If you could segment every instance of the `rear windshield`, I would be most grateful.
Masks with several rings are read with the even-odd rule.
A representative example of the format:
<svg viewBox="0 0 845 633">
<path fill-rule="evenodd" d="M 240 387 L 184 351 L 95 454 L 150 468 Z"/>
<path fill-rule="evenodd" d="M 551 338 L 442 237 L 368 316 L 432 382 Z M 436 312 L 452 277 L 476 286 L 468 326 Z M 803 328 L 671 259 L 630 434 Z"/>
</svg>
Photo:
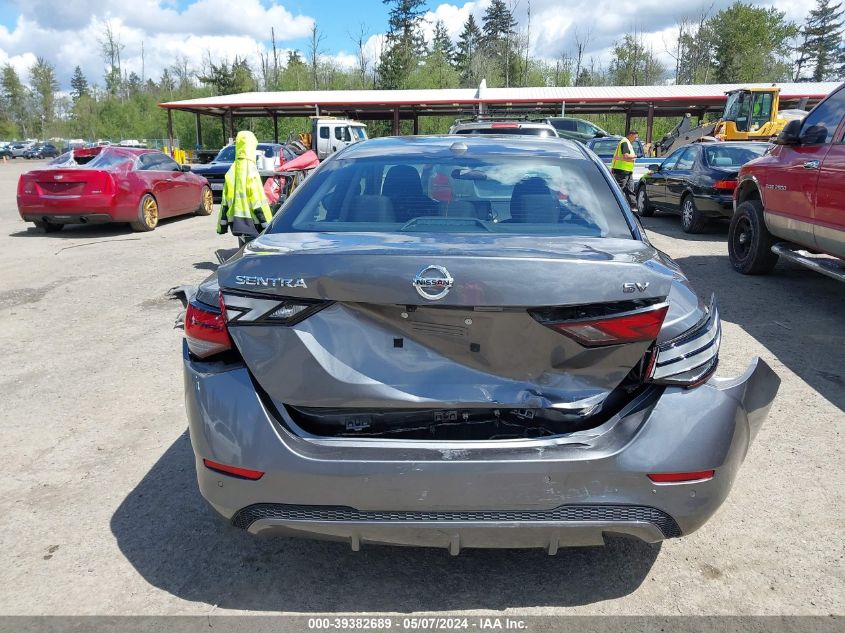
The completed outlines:
<svg viewBox="0 0 845 633">
<path fill-rule="evenodd" d="M 235 161 L 235 145 L 229 145 L 220 150 L 214 161 L 217 162 L 227 162 L 231 163 Z M 258 152 L 263 152 L 264 156 L 270 158 L 274 157 L 274 145 L 269 145 L 260 144 L 256 147 Z"/>
<path fill-rule="evenodd" d="M 543 137 L 556 137 L 556 134 L 550 129 L 543 127 L 499 127 L 495 128 L 469 128 L 461 129 L 455 132 L 456 134 L 473 135 L 524 135 Z"/>
<path fill-rule="evenodd" d="M 517 155 L 425 157 L 409 155 L 383 157 L 337 158 L 325 164 L 299 188 L 268 227 L 268 233 L 301 232 L 419 232 L 567 235 L 632 238 L 631 230 L 610 185 L 597 165 L 582 158 L 558 158 Z"/>
<path fill-rule="evenodd" d="M 763 155 L 768 147 L 765 143 L 760 145 L 748 146 L 721 145 L 708 147 L 706 145 L 704 151 L 707 163 L 713 167 L 717 167 L 738 168 L 750 161 Z"/>
<path fill-rule="evenodd" d="M 603 140 L 598 140 L 591 143 L 590 147 L 596 154 L 605 155 L 613 155 L 620 141 L 619 139 L 605 139 Z M 634 151 L 637 157 L 640 158 L 644 156 L 643 146 L 640 140 L 638 140 L 633 143 Z"/>
</svg>

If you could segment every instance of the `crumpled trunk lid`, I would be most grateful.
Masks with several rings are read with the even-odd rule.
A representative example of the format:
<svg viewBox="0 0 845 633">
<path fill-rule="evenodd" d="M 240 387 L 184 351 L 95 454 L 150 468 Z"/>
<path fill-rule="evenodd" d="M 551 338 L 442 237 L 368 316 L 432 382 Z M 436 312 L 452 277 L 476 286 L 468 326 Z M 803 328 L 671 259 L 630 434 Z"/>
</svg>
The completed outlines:
<svg viewBox="0 0 845 633">
<path fill-rule="evenodd" d="M 277 406 L 377 409 L 429 409 L 498 408 L 552 409 L 576 417 L 592 413 L 643 359 L 650 341 L 590 349 L 537 321 L 528 311 L 537 307 L 662 302 L 670 292 L 673 272 L 661 264 L 651 246 L 634 240 L 457 235 L 343 234 L 283 234 L 260 237 L 243 257 L 219 268 L 219 282 L 225 298 L 259 297 L 271 303 L 280 296 L 327 301 L 327 306 L 294 325 L 230 325 L 231 336 L 260 387 Z M 428 298 L 443 288 L 420 288 L 412 283 L 419 274 L 437 279 L 443 275 L 430 267 L 443 268 L 454 283 L 441 299 Z"/>
</svg>

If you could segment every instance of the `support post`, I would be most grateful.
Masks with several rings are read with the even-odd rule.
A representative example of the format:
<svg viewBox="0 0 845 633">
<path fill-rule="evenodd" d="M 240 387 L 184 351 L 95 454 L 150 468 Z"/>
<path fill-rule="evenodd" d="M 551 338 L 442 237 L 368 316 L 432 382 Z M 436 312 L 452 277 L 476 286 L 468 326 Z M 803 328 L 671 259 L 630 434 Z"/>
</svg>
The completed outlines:
<svg viewBox="0 0 845 633">
<path fill-rule="evenodd" d="M 646 144 L 652 144 L 653 130 L 654 108 L 654 103 L 649 103 L 647 118 L 646 140 Z"/>
<path fill-rule="evenodd" d="M 625 127 L 622 133 L 623 136 L 627 135 L 628 132 L 631 128 L 631 113 L 630 109 L 626 111 L 625 122 Z"/>
<path fill-rule="evenodd" d="M 274 113 L 273 117 L 274 142 L 279 144 L 278 116 L 278 115 Z"/>
<path fill-rule="evenodd" d="M 413 134 L 418 136 L 419 132 L 419 119 L 418 115 L 415 114 L 413 117 Z"/>
<path fill-rule="evenodd" d="M 222 146 L 225 146 L 227 143 L 227 134 L 226 119 L 225 114 L 221 116 L 222 130 Z"/>
<path fill-rule="evenodd" d="M 399 106 L 393 108 L 393 117 L 392 134 L 396 136 L 400 135 L 401 130 L 400 127 L 400 117 Z"/>
<path fill-rule="evenodd" d="M 229 110 L 226 115 L 228 120 L 228 127 L 227 125 L 229 131 L 228 136 L 226 143 L 228 143 L 230 138 L 233 142 L 235 136 L 234 125 L 234 119 L 233 114 L 231 110 Z"/>
<path fill-rule="evenodd" d="M 196 149 L 202 149 L 202 134 L 201 115 L 198 113 L 195 114 L 196 130 Z"/>
<path fill-rule="evenodd" d="M 168 143 L 168 147 L 172 157 L 173 151 L 173 132 L 172 115 L 172 111 L 169 107 L 167 110 L 167 125 Z"/>
</svg>

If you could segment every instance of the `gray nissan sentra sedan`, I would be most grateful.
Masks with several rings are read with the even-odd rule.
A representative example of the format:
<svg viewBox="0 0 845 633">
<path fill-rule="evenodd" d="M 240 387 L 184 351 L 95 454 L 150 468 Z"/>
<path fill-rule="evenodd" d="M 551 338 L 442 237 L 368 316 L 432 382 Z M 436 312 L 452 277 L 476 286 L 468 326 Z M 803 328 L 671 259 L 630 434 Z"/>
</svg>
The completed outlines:
<svg viewBox="0 0 845 633">
<path fill-rule="evenodd" d="M 759 358 L 738 378 L 715 378 L 722 331 L 716 303 L 701 301 L 673 260 L 651 246 L 604 166 L 577 143 L 558 139 L 450 136 L 375 139 L 353 145 L 324 162 L 291 197 L 266 231 L 201 285 L 186 314 L 184 360 L 187 410 L 200 490 L 217 511 L 236 527 L 256 532 L 345 540 L 356 550 L 364 543 L 436 546 L 458 553 L 462 547 L 541 547 L 553 553 L 561 546 L 602 544 L 605 535 L 629 535 L 651 542 L 693 533 L 722 505 L 777 392 L 780 380 Z"/>
</svg>

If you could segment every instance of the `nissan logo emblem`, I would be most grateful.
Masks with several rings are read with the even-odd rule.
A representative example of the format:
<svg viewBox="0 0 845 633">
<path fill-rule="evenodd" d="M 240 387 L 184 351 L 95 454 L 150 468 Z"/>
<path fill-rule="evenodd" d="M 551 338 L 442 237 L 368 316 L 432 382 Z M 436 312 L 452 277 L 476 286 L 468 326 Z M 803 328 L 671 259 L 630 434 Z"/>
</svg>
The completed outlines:
<svg viewBox="0 0 845 633">
<path fill-rule="evenodd" d="M 412 284 L 420 296 L 428 300 L 436 300 L 441 299 L 448 294 L 453 285 L 454 280 L 445 267 L 434 265 L 429 265 L 424 268 L 418 273 L 414 277 Z"/>
</svg>

